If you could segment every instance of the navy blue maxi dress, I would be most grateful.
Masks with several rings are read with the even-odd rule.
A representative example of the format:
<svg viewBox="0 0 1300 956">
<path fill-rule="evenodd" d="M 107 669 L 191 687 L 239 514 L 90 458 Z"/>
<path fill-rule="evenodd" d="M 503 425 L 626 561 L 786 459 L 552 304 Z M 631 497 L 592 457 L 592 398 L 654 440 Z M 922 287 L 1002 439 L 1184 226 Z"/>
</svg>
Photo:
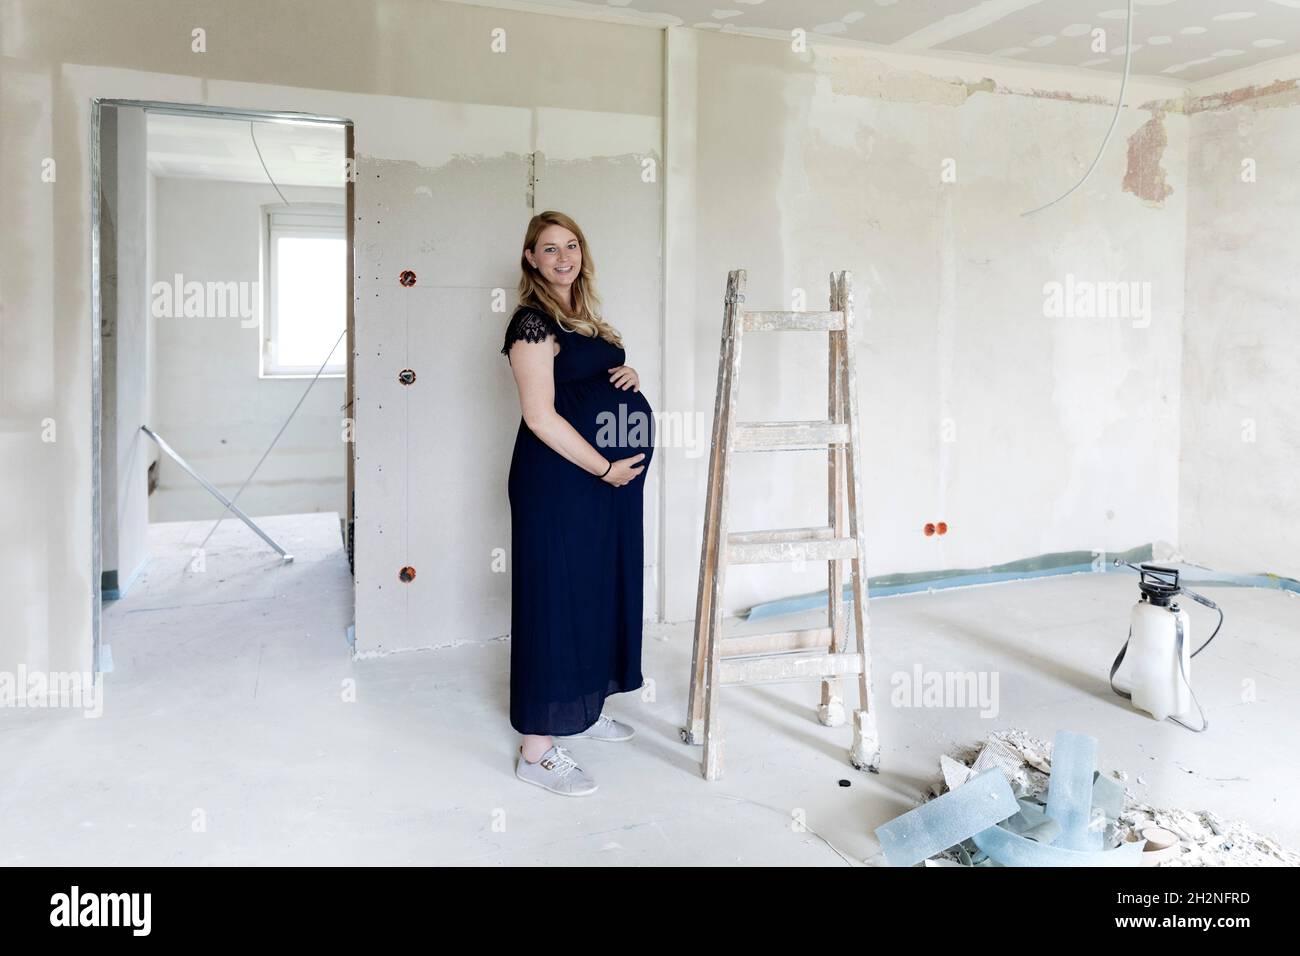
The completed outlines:
<svg viewBox="0 0 1300 956">
<path fill-rule="evenodd" d="M 622 487 L 613 486 L 564 458 L 540 440 L 520 419 L 508 479 L 512 535 L 510 722 L 518 733 L 561 736 L 580 733 L 596 722 L 608 695 L 637 689 L 644 683 L 641 668 L 643 588 L 643 494 L 646 470 Z M 520 306 L 507 327 L 503 354 L 517 341 L 558 340 L 561 350 L 554 356 L 555 410 L 611 462 L 644 452 L 647 468 L 653 452 L 653 414 L 643 393 L 611 385 L 609 369 L 625 363 L 625 351 L 600 338 L 562 329 L 546 312 Z"/>
</svg>

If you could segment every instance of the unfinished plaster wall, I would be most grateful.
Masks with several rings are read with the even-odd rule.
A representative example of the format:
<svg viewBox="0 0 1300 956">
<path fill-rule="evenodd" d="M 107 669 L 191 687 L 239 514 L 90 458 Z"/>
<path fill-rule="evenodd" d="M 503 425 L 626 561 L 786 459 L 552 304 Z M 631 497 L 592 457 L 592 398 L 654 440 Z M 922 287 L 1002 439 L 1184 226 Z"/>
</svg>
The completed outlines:
<svg viewBox="0 0 1300 956">
<path fill-rule="evenodd" d="M 530 211 L 527 155 L 541 151 L 535 209 L 563 201 L 592 239 L 606 311 L 636 348 L 628 350 L 656 403 L 659 264 L 658 182 L 640 178 L 660 146 L 662 35 L 653 29 L 419 0 L 284 0 L 271 18 L 255 0 L 231 0 L 218 6 L 155 0 L 112 6 L 92 1 L 3 0 L 0 10 L 0 173 L 11 186 L 0 192 L 3 337 L 0 341 L 0 452 L 17 466 L 0 472 L 0 502 L 6 534 L 0 548 L 5 617 L 0 636 L 0 669 L 89 670 L 97 587 L 92 575 L 91 306 L 89 185 L 91 97 L 155 100 L 343 116 L 355 121 L 357 165 L 368 172 L 405 163 L 416 186 L 436 180 L 452 211 L 392 233 L 361 218 L 397 196 L 357 179 L 357 317 L 357 650 L 362 651 L 490 639 L 508 630 L 509 562 L 498 572 L 494 549 L 509 549 L 505 479 L 518 414 L 514 387 L 499 344 L 518 273 L 518 246 Z M 418 363 L 429 390 L 398 428 L 379 409 L 408 360 Z M 423 273 L 405 307 L 384 313 L 374 302 L 401 289 L 395 269 Z M 469 490 L 445 528 L 424 523 Z M 417 565 L 419 587 L 401 590 L 400 565 Z M 409 534 L 411 548 L 401 555 L 381 534 Z M 396 499 L 394 473 L 415 478 Z M 57 178 L 42 181 L 45 160 L 56 162 Z M 205 29 L 205 50 L 193 48 L 196 28 Z M 636 177 L 617 203 L 610 200 L 632 174 Z M 485 197 L 486 206 L 453 199 L 459 195 Z M 503 290 L 504 304 L 482 294 Z"/>
<path fill-rule="evenodd" d="M 657 115 L 593 115 L 582 111 L 545 108 L 508 110 L 457 105 L 455 132 L 440 124 L 444 136 L 397 161 L 370 154 L 358 131 L 357 327 L 368 330 L 368 347 L 358 349 L 356 407 L 358 497 L 356 649 L 365 654 L 487 640 L 504 636 L 510 628 L 510 506 L 506 497 L 507 474 L 519 419 L 518 393 L 501 348 L 505 323 L 513 309 L 523 231 L 532 210 L 561 209 L 576 218 L 588 241 L 605 314 L 624 334 L 629 363 L 638 369 L 653 404 L 660 379 L 660 195 L 657 179 L 643 180 L 644 159 L 657 165 L 661 135 Z M 646 486 L 646 611 L 656 608 L 658 475 L 651 471 Z M 413 103 L 392 111 L 393 120 L 411 126 L 427 120 L 428 104 Z M 637 50 L 641 70 L 656 76 L 661 51 L 652 42 Z M 531 507 L 546 507 L 547 488 L 538 487 Z M 397 379 L 405 368 L 417 375 L 411 386 Z M 409 582 L 398 577 L 406 567 L 415 573 Z"/>
<path fill-rule="evenodd" d="M 1111 150 L 1086 186 L 1059 206 L 1025 219 L 1019 213 L 1043 204 L 1073 184 L 1090 162 L 1110 120 L 1115 85 L 1024 69 L 983 77 L 978 67 L 925 63 L 832 46 L 797 54 L 784 42 L 669 29 L 666 354 L 673 357 L 667 393 L 672 408 L 712 415 L 726 272 L 748 269 L 748 308 L 826 308 L 828 272 L 849 268 L 855 277 L 870 574 L 977 567 L 1065 550 L 1113 551 L 1176 537 L 1180 342 L 1186 203 L 1186 119 L 1165 104 L 1123 112 Z M 741 420 L 810 419 L 825 417 L 825 337 L 786 333 L 745 338 L 741 378 Z M 824 451 L 741 458 L 733 472 L 733 530 L 825 524 Z M 692 617 L 707 458 L 667 448 L 666 617 Z M 1047 283 L 1126 282 L 1150 291 L 1149 314 L 1045 315 Z M 741 567 L 729 574 L 727 608 L 825 587 L 825 565 Z M 1129 103 L 1181 99 L 1177 87 L 1130 85 Z M 926 538 L 924 525 L 944 521 L 951 530 Z"/>
<path fill-rule="evenodd" d="M 1300 218 L 1300 187 L 1294 171 L 1300 151 L 1300 80 L 1261 72 L 1259 82 L 1195 99 L 1190 120 L 1190 203 L 1184 349 L 1180 548 L 1186 559 L 1226 571 L 1248 573 L 1268 572 L 1300 579 L 1300 562 L 1290 524 L 1300 509 L 1300 421 L 1295 413 L 1300 394 L 1300 331 L 1295 312 L 1300 290 L 1300 273 L 1296 266 L 1296 231 Z"/>
<path fill-rule="evenodd" d="M 0 668 L 86 669 L 96 590 L 91 574 L 90 98 L 152 99 L 345 116 L 356 121 L 358 312 L 358 650 L 366 652 L 493 638 L 506 630 L 509 562 L 504 480 L 517 413 L 506 361 L 494 353 L 515 286 L 517 241 L 529 211 L 557 205 L 578 216 L 593 243 L 607 312 L 624 333 L 654 409 L 670 417 L 676 444 L 658 450 L 647 497 L 647 565 L 667 582 L 646 604 L 676 621 L 692 616 L 708 437 L 725 271 L 749 268 L 751 307 L 820 306 L 831 269 L 850 268 L 857 279 L 871 573 L 980 566 L 1057 550 L 1113 550 L 1177 536 L 1179 524 L 1178 488 L 1181 327 L 1188 179 L 1181 89 L 1136 80 L 1110 152 L 1087 186 L 1060 206 L 1026 220 L 1017 213 L 1051 199 L 1083 173 L 1109 121 L 1115 78 L 1005 64 L 994 67 L 825 46 L 797 55 L 783 42 L 678 30 L 659 30 L 417 0 L 284 0 L 271 20 L 253 0 L 200 3 L 0 0 L 0 173 L 11 186 L 1 192 L 0 454 L 19 465 L 0 474 L 6 536 L 0 555 L 7 618 L 0 636 Z M 807 342 L 785 351 L 753 338 L 746 347 L 744 418 L 821 417 L 822 349 Z M 737 470 L 737 526 L 817 524 L 824 512 L 820 461 L 814 454 Z M 1045 285 L 1073 280 L 1149 283 L 1148 315 L 1045 316 Z M 822 568 L 776 568 L 734 574 L 728 606 L 824 586 Z M 667 123 L 666 175 L 656 175 L 661 115 Z M 419 365 L 419 391 L 397 385 L 398 370 Z M 662 275 L 657 262 L 660 190 L 665 199 Z M 417 588 L 398 585 L 401 565 L 417 567 Z M 927 521 L 947 521 L 950 534 L 925 538 Z M 1181 524 L 1194 557 L 1197 516 Z M 386 209 L 413 217 L 385 230 Z M 407 267 L 419 277 L 409 289 L 394 280 Z"/>
</svg>

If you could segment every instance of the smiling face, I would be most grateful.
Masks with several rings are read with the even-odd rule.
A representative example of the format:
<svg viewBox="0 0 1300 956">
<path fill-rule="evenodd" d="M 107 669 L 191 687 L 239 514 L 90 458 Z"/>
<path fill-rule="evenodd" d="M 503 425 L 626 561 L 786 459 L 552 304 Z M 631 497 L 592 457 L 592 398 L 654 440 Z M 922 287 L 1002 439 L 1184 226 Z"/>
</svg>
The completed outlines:
<svg viewBox="0 0 1300 956">
<path fill-rule="evenodd" d="M 570 299 L 570 287 L 579 274 L 582 263 L 581 246 L 577 237 L 573 232 L 559 225 L 549 225 L 539 235 L 533 249 L 525 249 L 525 255 L 529 263 L 538 270 L 543 278 L 563 302 Z"/>
</svg>

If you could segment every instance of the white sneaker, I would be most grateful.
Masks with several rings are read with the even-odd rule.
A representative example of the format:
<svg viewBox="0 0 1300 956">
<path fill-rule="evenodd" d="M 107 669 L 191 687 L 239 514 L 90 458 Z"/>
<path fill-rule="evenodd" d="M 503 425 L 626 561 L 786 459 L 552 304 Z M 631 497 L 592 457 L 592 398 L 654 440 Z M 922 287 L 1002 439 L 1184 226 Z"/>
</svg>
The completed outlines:
<svg viewBox="0 0 1300 956">
<path fill-rule="evenodd" d="M 629 725 L 613 719 L 602 713 L 593 725 L 581 733 L 564 737 L 564 739 L 570 739 L 587 738 L 606 741 L 624 741 L 630 739 L 635 733 L 634 729 Z"/>
<path fill-rule="evenodd" d="M 526 782 L 532 783 L 559 794 L 569 796 L 584 796 L 596 791 L 598 784 L 577 765 L 567 750 L 556 743 L 535 763 L 527 761 L 523 756 L 521 745 L 515 775 Z"/>
</svg>

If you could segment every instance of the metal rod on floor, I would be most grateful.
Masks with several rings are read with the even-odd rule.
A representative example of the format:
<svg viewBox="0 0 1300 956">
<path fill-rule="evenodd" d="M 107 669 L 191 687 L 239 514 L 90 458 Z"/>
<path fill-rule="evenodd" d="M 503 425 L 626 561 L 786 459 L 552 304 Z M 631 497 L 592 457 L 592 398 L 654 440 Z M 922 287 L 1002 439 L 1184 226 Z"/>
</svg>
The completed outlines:
<svg viewBox="0 0 1300 956">
<path fill-rule="evenodd" d="M 263 540 L 282 556 L 284 563 L 291 563 L 294 557 L 289 554 L 264 532 L 241 510 L 231 500 L 227 498 L 213 485 L 198 473 L 158 435 L 146 426 L 140 425 L 141 430 L 157 444 L 160 448 L 209 492 L 220 501 Z"/>
</svg>

